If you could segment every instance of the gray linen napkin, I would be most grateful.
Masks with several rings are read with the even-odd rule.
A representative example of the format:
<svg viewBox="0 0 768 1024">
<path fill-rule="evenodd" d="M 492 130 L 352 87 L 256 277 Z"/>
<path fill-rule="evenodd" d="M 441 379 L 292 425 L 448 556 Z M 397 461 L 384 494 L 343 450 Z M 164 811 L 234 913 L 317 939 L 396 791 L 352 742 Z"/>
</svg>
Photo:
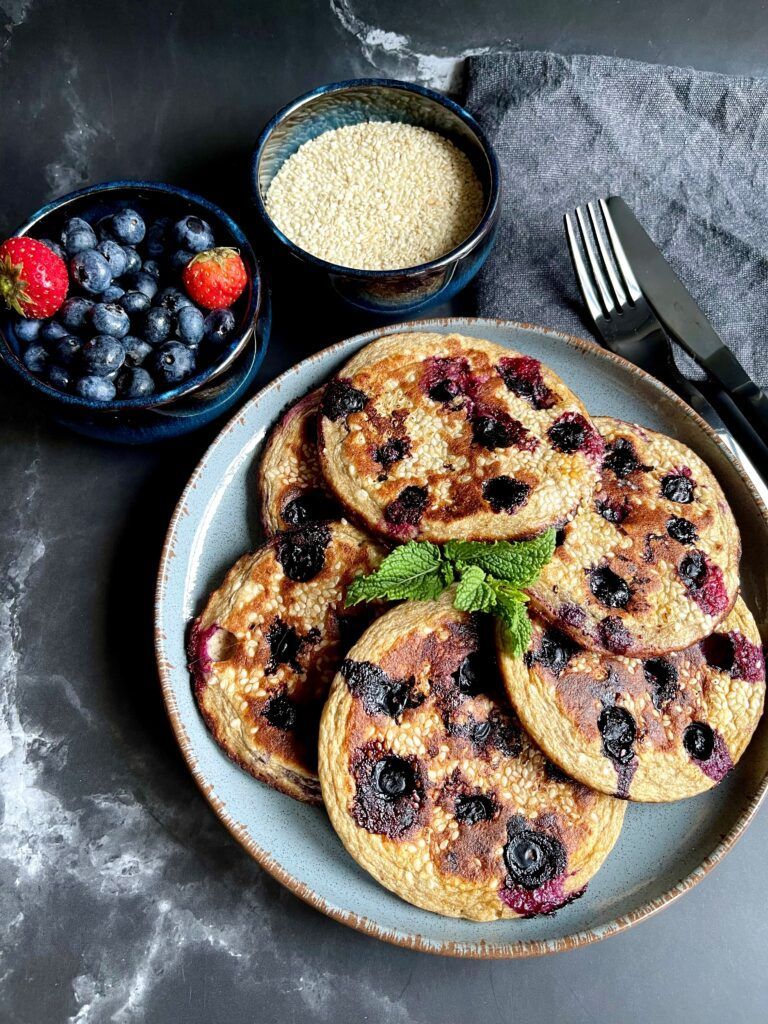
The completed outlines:
<svg viewBox="0 0 768 1024">
<path fill-rule="evenodd" d="M 588 200 L 611 194 L 623 195 L 723 338 L 762 387 L 768 384 L 768 82 L 600 56 L 567 56 L 537 52 L 517 52 L 469 59 L 465 103 L 488 133 L 503 168 L 504 199 L 499 238 L 475 289 L 478 314 L 500 316 L 542 324 L 582 335 L 591 333 L 577 290 L 561 224 L 563 213 Z M 692 377 L 699 373 L 684 355 L 679 362 Z"/>
</svg>

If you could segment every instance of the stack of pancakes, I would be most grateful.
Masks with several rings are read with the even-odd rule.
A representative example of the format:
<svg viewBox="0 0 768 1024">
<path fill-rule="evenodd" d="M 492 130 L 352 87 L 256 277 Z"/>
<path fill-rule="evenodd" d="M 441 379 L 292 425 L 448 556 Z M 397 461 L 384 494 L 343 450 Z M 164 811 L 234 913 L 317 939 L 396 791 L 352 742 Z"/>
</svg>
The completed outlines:
<svg viewBox="0 0 768 1024">
<path fill-rule="evenodd" d="M 323 804 L 349 853 L 382 884 L 418 906 L 443 914 L 481 920 L 549 913 L 580 895 L 619 837 L 627 800 L 664 801 L 694 795 L 718 783 L 742 755 L 763 709 L 765 674 L 760 635 L 739 591 L 740 538 L 731 512 L 712 471 L 689 449 L 669 437 L 607 417 L 593 419 L 564 382 L 539 361 L 476 338 L 412 333 L 387 336 L 359 351 L 325 387 L 305 397 L 282 415 L 265 447 L 260 470 L 260 517 L 270 540 L 235 564 L 190 631 L 190 662 L 199 708 L 225 753 L 257 778 L 302 800 Z M 346 609 L 345 593 L 353 578 L 374 571 L 394 544 L 408 540 L 519 540 L 552 527 L 558 531 L 556 552 L 529 593 L 534 640 L 524 658 L 512 658 L 489 619 L 455 610 L 451 589 L 435 601 Z"/>
</svg>

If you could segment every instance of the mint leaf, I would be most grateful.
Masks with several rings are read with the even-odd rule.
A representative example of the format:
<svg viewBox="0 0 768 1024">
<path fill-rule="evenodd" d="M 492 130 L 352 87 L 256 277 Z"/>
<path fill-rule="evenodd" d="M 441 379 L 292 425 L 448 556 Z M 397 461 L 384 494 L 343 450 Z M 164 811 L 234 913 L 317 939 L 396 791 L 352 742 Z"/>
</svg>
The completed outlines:
<svg viewBox="0 0 768 1024">
<path fill-rule="evenodd" d="M 496 607 L 496 613 L 502 620 L 502 640 L 507 651 L 515 658 L 521 657 L 528 649 L 532 636 L 532 629 L 526 606 L 519 602 L 501 598 Z"/>
<path fill-rule="evenodd" d="M 555 549 L 555 531 L 551 528 L 531 540 L 515 542 L 500 541 L 492 542 L 452 541 L 445 545 L 445 556 L 454 563 L 477 566 L 496 579 L 506 581 L 518 588 L 531 586 L 536 582 L 542 569 L 551 558 Z"/>
<path fill-rule="evenodd" d="M 457 609 L 468 612 L 491 612 L 496 604 L 496 596 L 492 584 L 487 581 L 485 572 L 478 566 L 468 566 L 462 570 L 461 578 L 458 584 L 454 600 L 454 605 Z"/>
<path fill-rule="evenodd" d="M 388 555 L 373 574 L 355 579 L 347 590 L 346 606 L 382 598 L 393 600 L 434 600 L 454 579 L 453 567 L 443 557 L 439 548 L 432 543 L 411 541 L 398 547 Z"/>
</svg>

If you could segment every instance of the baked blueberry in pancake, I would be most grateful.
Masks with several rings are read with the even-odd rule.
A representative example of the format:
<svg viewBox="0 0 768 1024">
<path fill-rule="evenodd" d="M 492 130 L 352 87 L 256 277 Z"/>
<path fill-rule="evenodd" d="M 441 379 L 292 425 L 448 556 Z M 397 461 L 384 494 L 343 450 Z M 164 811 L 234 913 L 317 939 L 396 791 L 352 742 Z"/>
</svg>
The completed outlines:
<svg viewBox="0 0 768 1024">
<path fill-rule="evenodd" d="M 197 703 L 210 732 L 228 756 L 253 776 L 301 800 L 319 803 L 320 795 L 316 771 L 317 732 L 320 713 L 330 683 L 347 648 L 369 619 L 344 608 L 345 589 L 356 576 L 374 571 L 384 554 L 376 544 L 343 521 L 307 525 L 294 531 L 278 533 L 256 553 L 242 557 L 229 572 L 191 628 L 188 657 Z"/>
<path fill-rule="evenodd" d="M 319 437 L 321 466 L 328 485 L 349 516 L 373 532 L 398 541 L 414 538 L 442 542 L 452 539 L 508 539 L 531 535 L 566 520 L 594 492 L 604 445 L 580 401 L 554 373 L 537 360 L 481 339 L 452 335 L 411 333 L 387 336 L 361 349 L 327 386 L 320 406 Z"/>
<path fill-rule="evenodd" d="M 259 468 L 258 485 L 262 525 L 268 534 L 297 527 L 309 522 L 338 518 L 339 508 L 326 487 L 319 464 L 317 449 L 317 414 L 321 392 L 317 390 L 307 395 L 286 410 L 273 429 L 266 443 Z"/>
<path fill-rule="evenodd" d="M 530 592 L 534 608 L 583 646 L 620 654 L 649 655 L 687 647 L 709 634 L 731 609 L 738 593 L 740 540 L 735 521 L 720 487 L 709 468 L 695 453 L 678 441 L 642 427 L 602 416 L 594 421 L 606 441 L 599 486 L 570 523 L 563 528 L 555 554 Z"/>
<path fill-rule="evenodd" d="M 567 773 L 594 789 L 639 801 L 669 801 L 697 794 L 717 784 L 740 758 L 750 740 L 764 707 L 765 667 L 760 637 L 751 614 L 740 597 L 731 612 L 710 636 L 686 649 L 643 659 L 583 650 L 555 627 L 537 620 L 532 645 L 523 662 L 500 653 L 500 666 L 509 697 L 526 729 L 551 759 Z"/>
<path fill-rule="evenodd" d="M 450 590 L 435 602 L 407 602 L 389 611 L 370 626 L 346 657 L 334 681 L 320 724 L 319 769 L 323 797 L 332 823 L 351 856 L 379 882 L 412 904 L 443 915 L 482 920 L 550 913 L 580 896 L 618 838 L 626 805 L 563 777 L 533 744 L 511 713 L 500 688 L 491 635 L 485 637 L 476 619 L 453 608 Z"/>
</svg>

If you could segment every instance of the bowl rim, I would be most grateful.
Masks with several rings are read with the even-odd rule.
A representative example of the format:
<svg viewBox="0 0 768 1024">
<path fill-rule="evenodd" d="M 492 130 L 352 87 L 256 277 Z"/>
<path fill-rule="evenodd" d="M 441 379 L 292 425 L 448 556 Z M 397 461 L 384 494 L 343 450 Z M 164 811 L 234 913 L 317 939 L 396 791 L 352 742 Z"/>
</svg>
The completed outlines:
<svg viewBox="0 0 768 1024">
<path fill-rule="evenodd" d="M 226 354 L 219 360 L 175 387 L 143 397 L 99 402 L 58 390 L 30 372 L 12 348 L 4 332 L 0 330 L 0 360 L 27 385 L 53 403 L 98 414 L 112 414 L 136 410 L 160 411 L 167 405 L 194 394 L 229 368 L 249 345 L 264 307 L 265 285 L 264 276 L 252 245 L 236 221 L 221 207 L 197 193 L 166 182 L 137 179 L 121 179 L 92 184 L 57 197 L 40 207 L 12 232 L 13 237 L 27 234 L 44 218 L 59 211 L 71 202 L 87 196 L 122 191 L 146 191 L 164 195 L 172 195 L 198 205 L 225 225 L 249 266 L 251 279 L 251 295 L 244 317 L 244 326 L 227 347 Z M 12 312 L 2 310 L 9 318 Z"/>
<path fill-rule="evenodd" d="M 251 157 L 251 187 L 253 200 L 263 221 L 279 241 L 294 255 L 329 274 L 365 280 L 386 281 L 409 276 L 415 276 L 442 270 L 469 254 L 488 233 L 497 218 L 501 199 L 501 172 L 495 151 L 486 134 L 474 117 L 461 105 L 447 96 L 424 86 L 395 79 L 377 78 L 355 78 L 321 85 L 295 98 L 276 112 L 261 131 Z M 259 186 L 259 169 L 265 146 L 277 126 L 295 111 L 323 95 L 348 91 L 362 87 L 374 87 L 414 93 L 438 103 L 459 118 L 477 138 L 488 162 L 490 175 L 490 187 L 488 199 L 483 213 L 475 228 L 459 245 L 433 260 L 403 268 L 379 270 L 345 267 L 312 254 L 295 243 L 277 226 L 268 213 Z"/>
<path fill-rule="evenodd" d="M 589 340 L 562 331 L 505 318 L 483 317 L 437 317 L 380 326 L 336 342 L 291 366 L 263 387 L 225 424 L 203 454 L 185 486 L 172 515 L 162 549 L 155 590 L 154 627 L 155 654 L 163 700 L 177 744 L 200 792 L 229 833 L 259 865 L 299 898 L 332 919 L 365 934 L 397 946 L 443 956 L 467 959 L 515 959 L 548 955 L 590 945 L 624 931 L 653 916 L 697 885 L 719 864 L 745 832 L 768 794 L 768 771 L 759 779 L 749 800 L 736 819 L 698 866 L 660 895 L 598 927 L 591 926 L 556 939 L 538 940 L 456 942 L 452 939 L 432 944 L 416 932 L 392 933 L 369 917 L 330 904 L 307 884 L 294 877 L 269 851 L 260 845 L 228 809 L 202 771 L 178 710 L 173 680 L 174 665 L 166 657 L 166 637 L 163 626 L 167 584 L 175 556 L 174 543 L 177 527 L 187 516 L 186 503 L 188 495 L 195 490 L 215 450 L 238 424 L 243 424 L 246 411 L 262 400 L 266 391 L 279 391 L 300 364 L 316 362 L 330 353 L 345 351 L 350 342 L 360 342 L 361 346 L 389 333 L 438 327 L 458 330 L 467 325 L 507 326 L 551 335 L 580 352 L 595 353 L 655 388 L 679 410 L 694 421 L 731 464 L 754 501 L 758 515 L 768 527 L 768 510 L 738 462 L 712 428 L 672 390 L 636 365 Z"/>
</svg>

